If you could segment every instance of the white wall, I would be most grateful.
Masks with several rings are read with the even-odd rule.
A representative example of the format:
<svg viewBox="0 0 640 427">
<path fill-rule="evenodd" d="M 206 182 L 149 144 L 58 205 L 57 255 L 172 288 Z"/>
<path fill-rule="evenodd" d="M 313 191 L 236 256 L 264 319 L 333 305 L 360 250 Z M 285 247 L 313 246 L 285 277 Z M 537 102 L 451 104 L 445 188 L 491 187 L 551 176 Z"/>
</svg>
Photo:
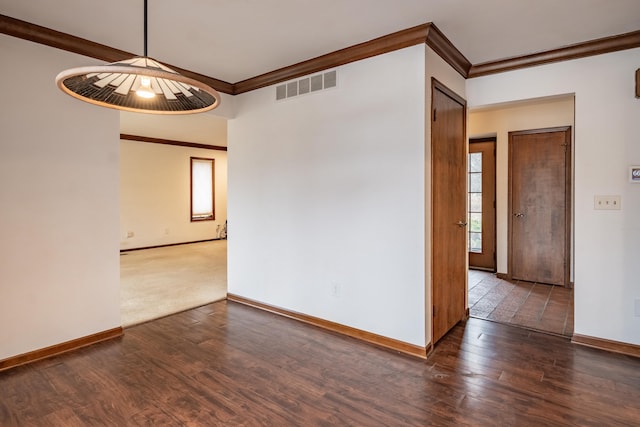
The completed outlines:
<svg viewBox="0 0 640 427">
<path fill-rule="evenodd" d="M 634 97 L 634 74 L 640 63 L 640 48 L 467 80 L 467 93 L 470 107 L 562 94 L 575 93 L 575 315 L 575 333 L 640 345 L 640 317 L 634 315 L 634 304 L 640 297 L 640 247 L 637 243 L 640 232 L 640 185 L 628 183 L 628 166 L 640 163 L 640 101 Z M 622 195 L 622 211 L 597 211 L 593 209 L 594 195 Z"/>
<path fill-rule="evenodd" d="M 0 34 L 0 91 L 3 95 L 3 108 L 0 117 L 0 254 L 0 336 L 0 360 L 120 326 L 118 230 L 118 146 L 119 120 L 117 112 L 78 101 L 61 92 L 54 83 L 56 74 L 66 68 L 91 64 L 92 60 Z"/>
<path fill-rule="evenodd" d="M 224 225 L 226 218 L 227 164 L 227 152 L 223 151 L 122 140 L 120 146 L 120 248 L 127 249 L 197 241 L 216 238 L 220 227 Z M 192 157 L 214 158 L 215 162 L 215 220 L 190 222 L 190 158 Z M 225 137 L 221 145 L 226 145 L 226 123 L 225 126 Z M 128 238 L 128 232 L 132 232 L 135 236 Z M 210 140 L 211 145 L 218 145 Z"/>
<path fill-rule="evenodd" d="M 424 174 L 425 142 L 425 45 L 419 45 L 339 67 L 337 88 L 276 102 L 274 86 L 261 89 L 236 97 L 236 118 L 229 121 L 229 200 L 228 289 L 231 293 L 420 346 L 425 346 L 424 220 L 425 210 Z"/>
<path fill-rule="evenodd" d="M 470 112 L 468 120 L 468 137 L 473 138 L 487 136 L 496 136 L 496 236 L 497 272 L 502 273 L 507 273 L 508 263 L 508 132 L 514 131 L 564 126 L 571 126 L 573 137 L 574 115 L 574 97 L 566 96 L 500 106 L 495 108 L 481 109 Z"/>
</svg>

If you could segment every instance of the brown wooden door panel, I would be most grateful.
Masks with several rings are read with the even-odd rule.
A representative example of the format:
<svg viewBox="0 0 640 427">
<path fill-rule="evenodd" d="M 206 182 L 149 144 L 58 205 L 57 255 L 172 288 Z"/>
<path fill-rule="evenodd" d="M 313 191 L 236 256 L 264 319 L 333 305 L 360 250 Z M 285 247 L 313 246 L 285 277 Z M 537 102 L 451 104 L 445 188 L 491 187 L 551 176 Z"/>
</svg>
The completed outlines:
<svg viewBox="0 0 640 427">
<path fill-rule="evenodd" d="M 480 239 L 480 249 L 469 250 L 469 268 L 477 268 L 492 271 L 496 270 L 496 211 L 495 207 L 496 193 L 496 138 L 470 139 L 469 150 L 470 155 L 479 153 L 481 157 L 481 173 L 476 172 L 477 168 L 472 169 L 470 164 L 469 171 L 469 241 L 472 242 L 472 238 L 476 236 L 475 240 Z M 478 213 L 478 209 L 474 206 L 473 197 L 478 195 L 477 190 L 480 190 L 481 206 L 479 217 L 481 221 L 480 233 L 476 233 L 474 217 Z M 477 188 L 477 181 L 481 181 L 481 187 Z"/>
<path fill-rule="evenodd" d="M 432 205 L 432 235 L 433 261 L 432 265 L 433 327 L 433 343 L 436 342 L 461 320 L 465 317 L 466 312 L 465 307 L 467 266 L 466 229 L 466 178 L 466 149 L 465 132 L 466 106 L 462 100 L 443 86 L 434 81 L 432 96 L 432 188 L 433 192 Z"/>
<path fill-rule="evenodd" d="M 509 274 L 512 279 L 516 279 L 564 286 L 568 286 L 570 179 L 570 128 L 512 132 L 509 135 L 510 169 L 510 225 Z"/>
</svg>

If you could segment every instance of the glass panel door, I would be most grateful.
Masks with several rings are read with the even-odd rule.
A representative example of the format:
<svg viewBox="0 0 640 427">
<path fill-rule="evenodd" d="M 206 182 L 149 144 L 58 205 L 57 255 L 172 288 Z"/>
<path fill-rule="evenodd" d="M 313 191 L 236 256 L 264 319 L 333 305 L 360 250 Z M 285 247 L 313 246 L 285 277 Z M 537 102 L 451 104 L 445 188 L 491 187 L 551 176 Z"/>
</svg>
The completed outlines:
<svg viewBox="0 0 640 427">
<path fill-rule="evenodd" d="M 469 264 L 470 268 L 481 269 L 495 271 L 496 267 L 496 249 L 495 190 L 495 148 L 496 142 L 495 138 L 478 138 L 470 140 L 469 146 L 468 179 L 468 218 Z"/>
</svg>

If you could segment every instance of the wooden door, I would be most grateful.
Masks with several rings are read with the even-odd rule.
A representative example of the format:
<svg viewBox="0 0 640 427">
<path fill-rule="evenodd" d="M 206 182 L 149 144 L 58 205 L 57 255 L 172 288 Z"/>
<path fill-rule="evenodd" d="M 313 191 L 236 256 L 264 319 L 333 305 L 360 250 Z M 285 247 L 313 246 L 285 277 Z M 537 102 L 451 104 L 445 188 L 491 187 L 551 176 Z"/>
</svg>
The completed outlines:
<svg viewBox="0 0 640 427">
<path fill-rule="evenodd" d="M 496 182 L 496 137 L 490 138 L 474 139 L 470 140 L 468 169 L 469 177 L 468 189 L 469 195 L 468 207 L 469 217 L 469 267 L 491 271 L 496 271 Z"/>
<path fill-rule="evenodd" d="M 466 215 L 467 179 L 467 146 L 465 138 L 466 114 L 466 102 L 434 79 L 432 83 L 432 124 L 431 128 L 432 172 L 432 269 L 433 339 L 434 344 L 462 319 L 466 317 L 467 241 Z"/>
<path fill-rule="evenodd" d="M 570 164 L 571 154 L 570 145 L 571 139 L 570 126 L 560 128 L 542 129 L 509 133 L 509 193 L 510 197 L 509 222 L 509 276 L 513 279 L 564 286 L 569 286 L 570 218 Z"/>
</svg>

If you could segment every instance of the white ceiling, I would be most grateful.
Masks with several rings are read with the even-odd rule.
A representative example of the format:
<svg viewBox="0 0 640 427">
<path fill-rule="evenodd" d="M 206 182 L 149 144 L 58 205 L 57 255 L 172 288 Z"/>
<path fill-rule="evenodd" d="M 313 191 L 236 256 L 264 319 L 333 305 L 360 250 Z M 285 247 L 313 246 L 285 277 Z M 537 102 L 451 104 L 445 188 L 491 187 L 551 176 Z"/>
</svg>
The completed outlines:
<svg viewBox="0 0 640 427">
<path fill-rule="evenodd" d="M 149 0 L 148 54 L 160 61 L 233 83 L 426 22 L 433 22 L 473 64 L 555 48 L 599 38 L 640 30 L 640 0 Z M 143 0 L 88 1 L 84 0 L 0 0 L 0 14 L 27 21 L 137 54 L 143 54 Z"/>
</svg>

